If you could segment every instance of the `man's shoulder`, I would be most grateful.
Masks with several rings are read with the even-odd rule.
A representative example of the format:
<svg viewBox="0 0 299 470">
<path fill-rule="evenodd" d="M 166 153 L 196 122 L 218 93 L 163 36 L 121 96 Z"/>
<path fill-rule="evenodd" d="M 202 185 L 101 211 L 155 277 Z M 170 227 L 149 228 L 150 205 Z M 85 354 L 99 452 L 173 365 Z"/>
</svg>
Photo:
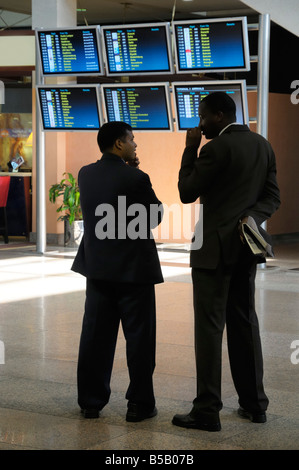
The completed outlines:
<svg viewBox="0 0 299 470">
<path fill-rule="evenodd" d="M 81 173 L 87 172 L 85 171 L 93 170 L 98 163 L 100 161 L 98 161 L 82 166 L 79 171 L 79 175 Z"/>
<path fill-rule="evenodd" d="M 225 141 L 229 143 L 233 140 L 238 140 L 242 141 L 244 139 L 251 139 L 263 142 L 269 142 L 263 136 L 253 131 L 246 125 L 237 124 L 239 125 L 232 125 L 222 133 L 213 139 L 208 141 L 206 145 L 216 146 L 225 144 Z"/>
<path fill-rule="evenodd" d="M 247 142 L 254 142 L 255 145 L 262 146 L 265 148 L 271 149 L 271 145 L 269 141 L 265 137 L 260 134 L 256 132 L 251 130 L 247 125 L 234 125 L 236 126 L 231 126 L 232 128 L 231 132 L 225 132 L 219 137 L 223 136 L 223 140 L 227 140 L 229 144 L 233 140 L 240 142 L 240 145 L 246 145 Z"/>
<path fill-rule="evenodd" d="M 149 182 L 150 180 L 150 178 L 148 174 L 139 168 L 135 167 L 130 167 L 129 165 L 125 165 L 127 166 L 127 175 L 130 180 L 131 178 L 133 182 L 134 180 L 136 184 L 145 184 Z"/>
<path fill-rule="evenodd" d="M 92 164 L 85 165 L 81 167 L 78 173 L 78 181 L 79 183 L 86 179 L 86 178 L 90 179 L 90 177 L 93 173 L 94 175 L 94 168 L 96 164 L 97 163 L 90 163 Z"/>
<path fill-rule="evenodd" d="M 149 175 L 145 172 L 139 168 L 130 166 L 124 162 L 120 165 L 113 165 L 110 170 L 116 175 L 118 174 L 122 176 L 122 178 L 126 178 L 131 179 L 137 181 L 149 181 Z M 109 160 L 105 159 L 101 159 L 89 164 L 83 166 L 79 171 L 78 177 L 83 177 L 86 175 L 99 174 L 103 168 L 103 165 L 106 169 L 110 169 Z"/>
</svg>

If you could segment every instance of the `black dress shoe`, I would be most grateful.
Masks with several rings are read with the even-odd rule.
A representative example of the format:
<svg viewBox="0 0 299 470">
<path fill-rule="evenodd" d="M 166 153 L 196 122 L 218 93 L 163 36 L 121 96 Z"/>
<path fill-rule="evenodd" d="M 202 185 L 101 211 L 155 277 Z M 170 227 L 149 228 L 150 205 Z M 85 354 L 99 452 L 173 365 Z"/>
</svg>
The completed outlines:
<svg viewBox="0 0 299 470">
<path fill-rule="evenodd" d="M 177 426 L 193 429 L 198 429 L 206 431 L 214 432 L 219 431 L 221 430 L 221 426 L 220 422 L 212 423 L 206 423 L 203 421 L 199 419 L 193 418 L 190 414 L 182 415 L 178 415 L 178 414 L 173 417 L 172 423 Z"/>
<path fill-rule="evenodd" d="M 84 416 L 84 418 L 89 419 L 99 418 L 100 411 L 97 409 L 81 409 L 81 412 Z"/>
<path fill-rule="evenodd" d="M 249 420 L 255 423 L 264 423 L 267 421 L 266 414 L 265 412 L 258 413 L 256 412 L 250 412 L 246 410 L 239 406 L 238 413 L 242 418 L 250 419 Z"/>
<path fill-rule="evenodd" d="M 129 403 L 128 406 L 128 410 L 126 416 L 126 421 L 131 422 L 137 422 L 141 421 L 145 419 L 151 418 L 157 415 L 157 411 L 156 407 L 149 411 L 144 409 L 144 408 L 134 403 Z"/>
</svg>

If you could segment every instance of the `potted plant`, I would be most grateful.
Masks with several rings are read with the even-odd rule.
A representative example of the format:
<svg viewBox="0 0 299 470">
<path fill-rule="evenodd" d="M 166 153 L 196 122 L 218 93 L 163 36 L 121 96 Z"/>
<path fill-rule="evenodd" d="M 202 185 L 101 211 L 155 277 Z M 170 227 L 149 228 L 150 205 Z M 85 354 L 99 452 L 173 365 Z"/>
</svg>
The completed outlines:
<svg viewBox="0 0 299 470">
<path fill-rule="evenodd" d="M 59 197 L 62 197 L 62 203 L 56 210 L 57 213 L 62 213 L 57 220 L 64 220 L 64 245 L 72 247 L 78 246 L 81 240 L 83 233 L 83 223 L 80 202 L 80 193 L 77 181 L 71 173 L 64 173 L 63 176 L 67 175 L 67 178 L 63 178 L 60 182 L 52 185 L 49 190 L 49 199 L 51 203 L 55 203 Z"/>
</svg>

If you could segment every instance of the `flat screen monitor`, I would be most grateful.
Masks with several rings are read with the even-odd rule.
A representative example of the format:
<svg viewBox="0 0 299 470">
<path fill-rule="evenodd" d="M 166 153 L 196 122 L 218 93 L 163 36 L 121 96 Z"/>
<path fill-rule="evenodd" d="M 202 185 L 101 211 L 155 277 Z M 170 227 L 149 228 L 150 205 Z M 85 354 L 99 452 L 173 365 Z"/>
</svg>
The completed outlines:
<svg viewBox="0 0 299 470">
<path fill-rule="evenodd" d="M 168 74 L 173 73 L 173 65 L 170 36 L 170 28 L 169 23 L 152 23 L 150 24 L 142 24 L 115 26 L 102 26 L 101 30 L 103 41 L 103 48 L 106 67 L 106 74 L 110 76 L 124 75 L 155 74 L 159 73 Z"/>
<path fill-rule="evenodd" d="M 102 116 L 100 104 L 99 85 L 94 85 L 52 86 L 37 86 L 37 92 L 38 100 L 42 118 L 43 127 L 43 131 L 95 131 L 100 128 L 102 120 Z"/>
<path fill-rule="evenodd" d="M 199 122 L 198 108 L 201 100 L 207 95 L 217 91 L 223 91 L 225 92 L 234 99 L 236 106 L 236 121 L 241 124 L 248 124 L 249 120 L 248 115 L 248 110 L 246 86 L 246 80 L 234 80 L 228 81 L 224 80 L 222 81 L 183 82 L 172 82 L 172 89 L 174 97 L 174 103 L 176 123 L 176 127 L 178 131 L 185 131 L 190 128 L 197 127 Z"/>
<path fill-rule="evenodd" d="M 103 103 L 105 118 L 108 122 L 113 121 L 123 121 L 128 123 L 134 130 L 151 131 L 173 131 L 173 119 L 171 111 L 169 92 L 169 84 L 160 82 L 158 83 L 133 84 L 119 85 L 115 84 L 111 85 L 102 84 Z"/>
<path fill-rule="evenodd" d="M 99 27 L 95 26 L 86 28 L 82 27 L 47 30 L 42 29 L 36 30 L 37 42 L 40 55 L 43 76 L 67 75 L 103 75 L 104 71 L 103 62 L 100 49 L 100 42 Z"/>
<path fill-rule="evenodd" d="M 245 71 L 250 70 L 250 61 L 248 39 L 248 30 L 246 17 L 240 17 L 236 18 L 211 19 L 188 21 L 177 21 L 173 22 L 174 47 L 175 52 L 176 72 L 181 73 L 200 71 L 222 72 L 227 71 Z"/>
</svg>

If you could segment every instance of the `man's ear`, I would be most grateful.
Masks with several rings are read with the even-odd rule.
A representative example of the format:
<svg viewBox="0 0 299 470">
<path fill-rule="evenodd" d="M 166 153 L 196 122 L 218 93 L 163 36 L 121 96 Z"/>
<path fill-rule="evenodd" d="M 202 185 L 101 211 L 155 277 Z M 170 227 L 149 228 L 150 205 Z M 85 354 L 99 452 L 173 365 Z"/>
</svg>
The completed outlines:
<svg viewBox="0 0 299 470">
<path fill-rule="evenodd" d="M 216 121 L 218 122 L 222 122 L 224 117 L 224 113 L 222 111 L 218 111 L 216 115 Z"/>
<path fill-rule="evenodd" d="M 118 139 L 116 140 L 114 145 L 117 150 L 121 150 L 122 148 L 122 143 L 121 139 Z"/>
</svg>

